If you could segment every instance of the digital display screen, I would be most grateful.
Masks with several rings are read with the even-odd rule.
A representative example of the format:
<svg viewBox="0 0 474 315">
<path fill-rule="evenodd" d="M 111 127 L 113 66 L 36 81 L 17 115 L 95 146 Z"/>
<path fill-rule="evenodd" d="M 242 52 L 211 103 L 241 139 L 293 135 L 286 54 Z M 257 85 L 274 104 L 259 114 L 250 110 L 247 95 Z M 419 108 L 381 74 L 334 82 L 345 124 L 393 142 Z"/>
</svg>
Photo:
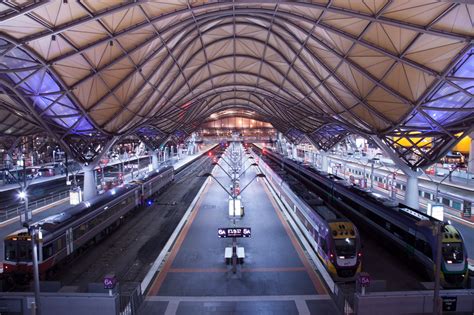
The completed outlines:
<svg viewBox="0 0 474 315">
<path fill-rule="evenodd" d="M 218 237 L 221 238 L 228 238 L 235 237 L 242 238 L 251 237 L 251 228 L 243 227 L 236 227 L 232 228 L 218 228 Z"/>
</svg>

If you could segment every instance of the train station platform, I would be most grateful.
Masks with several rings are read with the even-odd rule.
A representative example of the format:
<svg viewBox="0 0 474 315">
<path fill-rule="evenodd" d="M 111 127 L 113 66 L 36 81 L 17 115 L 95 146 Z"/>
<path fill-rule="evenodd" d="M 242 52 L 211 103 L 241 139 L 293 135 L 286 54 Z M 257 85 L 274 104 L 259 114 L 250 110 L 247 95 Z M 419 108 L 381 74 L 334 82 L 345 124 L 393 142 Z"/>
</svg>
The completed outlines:
<svg viewBox="0 0 474 315">
<path fill-rule="evenodd" d="M 271 195 L 263 180 L 255 180 L 242 193 L 242 202 L 245 208 L 245 215 L 235 223 L 238 227 L 249 227 L 253 230 L 251 238 L 237 238 L 237 246 L 245 248 L 244 264 L 239 265 L 235 274 L 231 266 L 226 264 L 224 255 L 226 247 L 232 246 L 232 239 L 218 238 L 217 228 L 232 227 L 233 223 L 228 214 L 228 195 L 213 178 L 207 181 L 188 218 L 159 272 L 150 285 L 139 314 L 283 314 L 337 314 L 338 311 L 319 275 L 313 270 L 296 238 Z M 230 179 L 217 166 L 212 173 L 224 187 L 230 186 Z M 248 170 L 240 180 L 242 188 L 255 177 L 255 170 Z"/>
</svg>

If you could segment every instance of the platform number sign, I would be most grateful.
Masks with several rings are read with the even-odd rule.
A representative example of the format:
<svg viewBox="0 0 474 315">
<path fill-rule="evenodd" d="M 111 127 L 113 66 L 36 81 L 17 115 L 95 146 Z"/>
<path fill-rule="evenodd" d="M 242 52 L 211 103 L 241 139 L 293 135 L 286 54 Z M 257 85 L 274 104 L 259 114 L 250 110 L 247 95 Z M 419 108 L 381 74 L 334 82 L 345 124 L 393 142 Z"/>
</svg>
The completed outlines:
<svg viewBox="0 0 474 315">
<path fill-rule="evenodd" d="M 218 237 L 221 238 L 232 238 L 230 237 L 244 238 L 251 237 L 251 228 L 245 227 L 235 227 L 231 228 L 218 228 Z"/>
<path fill-rule="evenodd" d="M 106 275 L 104 278 L 103 282 L 104 284 L 104 289 L 108 289 L 110 290 L 114 289 L 117 282 L 116 279 L 115 275 Z"/>
<path fill-rule="evenodd" d="M 359 281 L 361 287 L 369 287 L 370 285 L 370 277 L 368 273 L 361 272 L 359 275 L 358 281 Z"/>
</svg>

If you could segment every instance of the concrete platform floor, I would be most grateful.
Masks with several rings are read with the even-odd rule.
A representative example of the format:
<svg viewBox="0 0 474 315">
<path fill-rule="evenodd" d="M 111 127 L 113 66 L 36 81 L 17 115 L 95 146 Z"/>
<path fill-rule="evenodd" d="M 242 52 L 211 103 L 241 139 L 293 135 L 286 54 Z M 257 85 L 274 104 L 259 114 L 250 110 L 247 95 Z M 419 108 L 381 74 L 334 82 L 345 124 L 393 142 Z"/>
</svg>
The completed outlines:
<svg viewBox="0 0 474 315">
<path fill-rule="evenodd" d="M 262 179 L 253 182 L 242 194 L 242 200 L 245 207 L 245 216 L 236 222 L 236 226 L 252 228 L 252 238 L 238 239 L 237 244 L 244 247 L 246 256 L 244 263 L 237 268 L 237 272 L 233 273 L 230 265 L 226 265 L 224 257 L 225 247 L 232 245 L 232 239 L 217 238 L 217 228 L 222 227 L 232 227 L 233 223 L 228 216 L 228 196 L 214 180 L 208 184 L 189 219 L 178 238 L 162 270 L 155 279 L 142 306 L 140 314 L 333 314 L 338 314 L 337 309 L 322 281 L 307 260 L 301 247 L 277 206 Z M 230 180 L 220 169 L 215 171 L 215 177 L 227 188 L 230 184 Z M 255 170 L 249 170 L 240 180 L 242 188 L 255 176 Z"/>
</svg>

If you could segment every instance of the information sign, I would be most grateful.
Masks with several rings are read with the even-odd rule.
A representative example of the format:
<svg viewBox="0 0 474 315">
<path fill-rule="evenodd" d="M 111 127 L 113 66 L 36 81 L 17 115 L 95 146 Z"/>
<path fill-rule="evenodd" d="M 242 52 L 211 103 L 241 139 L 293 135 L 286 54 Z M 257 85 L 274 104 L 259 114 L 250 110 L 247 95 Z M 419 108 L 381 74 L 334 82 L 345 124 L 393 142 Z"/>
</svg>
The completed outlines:
<svg viewBox="0 0 474 315">
<path fill-rule="evenodd" d="M 442 296 L 442 311 L 456 311 L 457 301 L 457 297 L 455 296 Z"/>
<path fill-rule="evenodd" d="M 432 217 L 441 221 L 444 221 L 444 205 L 440 204 L 436 204 L 428 203 L 427 208 L 427 214 Z"/>
<path fill-rule="evenodd" d="M 230 228 L 218 228 L 218 237 L 221 238 L 232 238 L 230 237 L 244 238 L 251 237 L 251 228 L 245 227 L 234 227 Z"/>
<path fill-rule="evenodd" d="M 111 274 L 113 275 L 107 275 L 105 276 L 103 281 L 104 285 L 104 289 L 110 289 L 108 290 L 114 289 L 117 282 L 115 275 Z"/>
</svg>

